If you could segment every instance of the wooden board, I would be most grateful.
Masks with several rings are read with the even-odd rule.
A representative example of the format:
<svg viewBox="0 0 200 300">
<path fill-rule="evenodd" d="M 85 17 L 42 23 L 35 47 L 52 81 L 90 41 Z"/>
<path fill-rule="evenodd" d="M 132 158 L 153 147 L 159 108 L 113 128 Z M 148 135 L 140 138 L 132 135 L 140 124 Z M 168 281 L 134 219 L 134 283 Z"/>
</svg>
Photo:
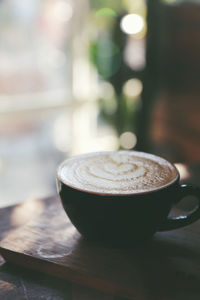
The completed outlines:
<svg viewBox="0 0 200 300">
<path fill-rule="evenodd" d="M 158 234 L 155 237 L 149 244 L 133 249 L 117 249 L 107 248 L 84 240 L 76 230 L 67 217 L 58 199 L 54 197 L 47 199 L 31 201 L 4 210 L 7 214 L 7 224 L 4 223 L 4 234 L 1 235 L 0 252 L 7 261 L 75 282 L 86 286 L 90 286 L 99 290 L 131 299 L 144 300 L 188 299 L 192 300 L 200 299 L 200 221 L 186 228 Z M 0 215 L 3 215 L 3 210 L 1 210 Z"/>
</svg>

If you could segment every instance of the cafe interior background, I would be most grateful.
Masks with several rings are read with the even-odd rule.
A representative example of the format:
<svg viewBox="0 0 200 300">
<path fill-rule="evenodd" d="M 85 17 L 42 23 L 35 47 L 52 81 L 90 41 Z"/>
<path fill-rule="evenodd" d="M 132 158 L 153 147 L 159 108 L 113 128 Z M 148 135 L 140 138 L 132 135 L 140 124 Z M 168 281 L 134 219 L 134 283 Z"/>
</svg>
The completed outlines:
<svg viewBox="0 0 200 300">
<path fill-rule="evenodd" d="M 0 6 L 0 207 L 31 199 L 35 199 L 56 193 L 55 175 L 58 164 L 68 156 L 95 151 L 123 149 L 151 152 L 164 157 L 177 165 L 183 177 L 187 178 L 187 165 L 200 166 L 200 51 L 200 8 L 199 1 L 161 0 L 100 0 L 42 0 L 1 0 Z"/>
</svg>

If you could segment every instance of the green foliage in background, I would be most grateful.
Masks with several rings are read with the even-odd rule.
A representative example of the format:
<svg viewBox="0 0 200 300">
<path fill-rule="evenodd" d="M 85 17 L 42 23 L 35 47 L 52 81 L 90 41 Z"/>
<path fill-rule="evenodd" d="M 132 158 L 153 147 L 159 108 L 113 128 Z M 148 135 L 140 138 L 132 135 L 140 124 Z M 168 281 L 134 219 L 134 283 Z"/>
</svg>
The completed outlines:
<svg viewBox="0 0 200 300">
<path fill-rule="evenodd" d="M 97 9 L 94 14 L 94 22 L 97 26 L 95 36 L 91 42 L 90 47 L 90 60 L 95 67 L 98 73 L 100 81 L 109 83 L 113 89 L 113 94 L 111 98 L 106 96 L 99 99 L 100 114 L 100 118 L 102 118 L 114 127 L 118 135 L 122 134 L 125 131 L 135 131 L 137 114 L 137 105 L 127 99 L 123 93 L 123 84 L 129 79 L 135 76 L 134 71 L 124 62 L 124 52 L 127 38 L 126 34 L 121 31 L 120 24 L 121 19 L 126 13 L 121 1 L 98 1 L 93 1 L 92 9 Z M 112 3 L 111 9 L 107 7 L 109 3 Z M 107 8 L 101 8 L 104 4 Z"/>
</svg>

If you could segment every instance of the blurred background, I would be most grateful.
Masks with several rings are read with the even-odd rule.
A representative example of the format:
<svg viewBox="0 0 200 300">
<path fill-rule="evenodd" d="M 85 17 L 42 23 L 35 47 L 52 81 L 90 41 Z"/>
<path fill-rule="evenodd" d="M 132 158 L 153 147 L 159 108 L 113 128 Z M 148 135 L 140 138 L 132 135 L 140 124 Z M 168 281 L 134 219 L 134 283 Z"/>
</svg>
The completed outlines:
<svg viewBox="0 0 200 300">
<path fill-rule="evenodd" d="M 128 150 L 132 149 L 149 152 L 162 156 L 184 168 L 184 163 L 198 165 L 200 158 L 200 38 L 200 8 L 199 1 L 161 0 L 98 0 L 1 0 L 0 5 L 0 159 L 0 206 L 13 204 L 32 198 L 38 198 L 56 193 L 55 174 L 58 164 L 68 156 L 94 151 L 123 149 Z"/>
</svg>

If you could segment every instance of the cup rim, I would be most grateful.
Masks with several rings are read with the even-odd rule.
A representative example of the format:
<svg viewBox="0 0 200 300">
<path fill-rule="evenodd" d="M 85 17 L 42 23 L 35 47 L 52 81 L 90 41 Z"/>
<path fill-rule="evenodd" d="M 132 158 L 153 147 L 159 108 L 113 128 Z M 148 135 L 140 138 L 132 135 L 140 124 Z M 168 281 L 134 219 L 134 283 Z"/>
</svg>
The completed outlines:
<svg viewBox="0 0 200 300">
<path fill-rule="evenodd" d="M 177 181 L 179 182 L 180 176 L 180 174 L 176 166 L 172 163 L 160 156 L 145 152 L 132 150 L 131 152 L 143 154 L 147 154 L 149 156 L 153 157 L 158 158 L 165 161 L 173 167 L 177 173 L 173 180 L 159 187 L 156 187 L 150 190 L 144 191 L 139 191 L 127 193 L 118 193 L 100 192 L 92 191 L 80 188 L 64 182 L 59 174 L 59 171 L 68 159 L 79 156 L 79 155 L 74 156 L 72 156 L 66 159 L 59 164 L 56 171 L 56 179 L 60 182 L 65 186 L 70 188 L 84 193 L 97 195 L 101 196 L 120 197 L 125 197 L 143 195 L 153 193 L 167 188 L 172 185 Z M 103 153 L 110 153 L 118 151 L 118 150 L 114 150 L 116 151 L 104 151 L 94 152 L 83 154 L 80 155 L 87 156 L 94 154 Z M 123 152 L 127 152 L 129 150 L 119 150 L 119 151 Z"/>
</svg>

